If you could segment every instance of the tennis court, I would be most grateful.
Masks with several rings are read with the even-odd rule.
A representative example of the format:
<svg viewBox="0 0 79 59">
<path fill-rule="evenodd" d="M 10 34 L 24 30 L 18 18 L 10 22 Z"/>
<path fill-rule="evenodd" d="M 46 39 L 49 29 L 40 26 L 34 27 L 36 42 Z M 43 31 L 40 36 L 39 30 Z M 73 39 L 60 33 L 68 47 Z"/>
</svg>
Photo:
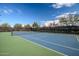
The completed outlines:
<svg viewBox="0 0 79 59">
<path fill-rule="evenodd" d="M 28 40 L 34 42 L 32 43 L 37 43 L 38 45 L 46 47 L 52 50 L 53 49 L 57 51 L 66 55 L 73 56 L 79 56 L 79 40 L 78 42 L 79 38 L 77 34 L 77 37 L 76 35 L 66 34 L 61 34 L 53 33 L 49 33 L 35 32 L 14 32 L 14 35 L 17 35 L 27 40 L 28 38 Z"/>
</svg>

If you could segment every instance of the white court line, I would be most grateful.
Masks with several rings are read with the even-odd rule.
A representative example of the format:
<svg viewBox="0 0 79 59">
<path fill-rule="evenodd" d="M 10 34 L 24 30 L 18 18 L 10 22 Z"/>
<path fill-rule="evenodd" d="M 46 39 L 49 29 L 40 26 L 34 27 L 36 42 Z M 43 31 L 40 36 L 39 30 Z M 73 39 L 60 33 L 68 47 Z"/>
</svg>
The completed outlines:
<svg viewBox="0 0 79 59">
<path fill-rule="evenodd" d="M 79 43 L 79 35 L 75 35 L 76 38 Z"/>
<path fill-rule="evenodd" d="M 63 45 L 57 43 L 45 41 L 46 40 L 41 40 L 41 41 L 51 44 L 63 47 L 74 50 L 79 51 L 79 49 L 77 48 L 75 48 Z M 77 37 L 78 42 L 79 40 L 79 38 Z M 33 40 L 38 40 L 36 39 L 35 39 Z"/>
<path fill-rule="evenodd" d="M 32 41 L 19 36 L 19 37 L 32 43 L 39 46 L 47 49 L 55 52 L 65 56 L 69 56 L 65 54 L 57 51 L 53 49 L 49 48 L 37 43 Z"/>
<path fill-rule="evenodd" d="M 70 47 L 63 45 L 56 43 L 52 42 L 48 42 L 44 40 L 41 40 L 41 41 L 51 44 L 63 47 L 74 50 L 79 51 L 79 49 L 71 47 Z"/>
<path fill-rule="evenodd" d="M 50 44 L 51 44 L 63 47 L 73 50 L 79 51 L 79 49 L 77 48 L 75 48 L 63 45 L 57 43 L 45 41 L 46 40 L 39 40 Z M 38 38 L 34 39 L 35 40 Z M 39 37 L 40 37 L 40 36 L 39 35 Z"/>
<path fill-rule="evenodd" d="M 79 51 L 79 49 L 67 46 L 59 44 L 52 42 L 48 42 L 44 40 L 39 40 L 50 44 L 51 44 L 63 47 L 69 49 Z M 52 50 L 52 49 L 46 47 L 40 44 L 42 46 L 45 48 Z M 31 41 L 30 39 L 29 41 Z M 38 43 L 37 45 L 39 45 Z M 40 36 L 39 35 L 39 37 L 40 37 Z M 24 39 L 25 39 L 25 38 L 24 37 Z M 36 39 L 35 38 L 35 40 L 36 40 Z M 59 51 L 59 53 L 60 53 L 60 52 Z M 64 53 L 64 55 L 65 55 L 65 54 Z"/>
</svg>

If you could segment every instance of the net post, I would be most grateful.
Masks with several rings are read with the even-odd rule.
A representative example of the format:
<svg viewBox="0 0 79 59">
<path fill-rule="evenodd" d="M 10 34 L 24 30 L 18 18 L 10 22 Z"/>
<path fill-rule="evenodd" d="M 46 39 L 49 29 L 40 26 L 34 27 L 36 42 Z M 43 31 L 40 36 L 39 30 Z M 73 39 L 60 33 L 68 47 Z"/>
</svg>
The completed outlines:
<svg viewBox="0 0 79 59">
<path fill-rule="evenodd" d="M 13 27 L 11 30 L 11 36 L 13 36 Z"/>
</svg>

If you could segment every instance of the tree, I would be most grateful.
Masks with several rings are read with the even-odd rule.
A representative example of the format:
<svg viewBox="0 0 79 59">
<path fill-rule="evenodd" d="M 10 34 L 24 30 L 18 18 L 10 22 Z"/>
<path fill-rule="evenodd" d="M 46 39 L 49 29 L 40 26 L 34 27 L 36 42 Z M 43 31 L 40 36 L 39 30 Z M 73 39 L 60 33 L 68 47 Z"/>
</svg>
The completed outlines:
<svg viewBox="0 0 79 59">
<path fill-rule="evenodd" d="M 79 24 L 79 16 L 77 15 L 70 14 L 65 18 L 66 17 L 61 17 L 60 20 L 60 24 L 68 26 L 73 26 L 77 24 L 78 22 Z"/>
<path fill-rule="evenodd" d="M 39 31 L 40 25 L 39 27 L 38 23 L 34 22 L 32 25 L 32 30 L 35 31 Z"/>
<path fill-rule="evenodd" d="M 11 31 L 11 26 L 7 23 L 5 23 L 1 25 L 2 32 L 3 31 Z"/>
<path fill-rule="evenodd" d="M 79 16 L 77 15 L 75 15 L 74 18 L 74 24 L 78 24 L 77 23 L 79 24 Z"/>
<path fill-rule="evenodd" d="M 30 28 L 32 27 L 28 24 L 23 26 L 26 28 Z"/>
<path fill-rule="evenodd" d="M 33 28 L 39 28 L 39 27 L 38 23 L 34 22 L 32 25 Z"/>
<path fill-rule="evenodd" d="M 71 26 L 72 26 L 76 25 L 79 21 L 79 15 L 77 15 L 69 14 L 68 24 Z"/>
<path fill-rule="evenodd" d="M 22 24 L 15 24 L 14 26 L 14 30 L 16 31 L 20 31 L 24 28 L 22 28 Z"/>
<path fill-rule="evenodd" d="M 65 26 L 63 25 L 67 26 L 67 24 L 68 26 L 67 21 L 65 17 L 61 17 L 59 21 L 61 25 L 62 25 Z"/>
<path fill-rule="evenodd" d="M 70 14 L 68 16 L 68 21 L 67 21 L 69 26 L 73 26 L 74 24 L 74 15 Z"/>
<path fill-rule="evenodd" d="M 28 24 L 26 25 L 24 25 L 24 30 L 30 31 L 31 30 L 31 26 Z"/>
</svg>

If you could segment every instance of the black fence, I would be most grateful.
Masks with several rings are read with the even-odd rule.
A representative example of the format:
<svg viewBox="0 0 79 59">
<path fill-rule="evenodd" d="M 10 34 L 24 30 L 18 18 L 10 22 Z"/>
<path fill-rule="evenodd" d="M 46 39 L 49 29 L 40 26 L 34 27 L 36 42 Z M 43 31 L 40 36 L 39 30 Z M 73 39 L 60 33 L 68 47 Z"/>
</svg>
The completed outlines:
<svg viewBox="0 0 79 59">
<path fill-rule="evenodd" d="M 46 27 L 40 28 L 40 31 L 44 32 L 48 32 L 61 33 L 72 33 L 79 34 L 79 26 L 60 26 L 56 27 Z"/>
<path fill-rule="evenodd" d="M 4 32 L 7 31 L 5 32 L 12 31 L 32 31 L 45 32 L 49 32 L 53 33 L 51 32 L 56 33 L 68 33 L 79 34 L 79 26 L 59 26 L 55 27 L 45 27 L 33 28 L 23 28 L 15 30 L 15 28 L 5 28 L 7 29 L 0 28 L 1 33 L 2 32 Z"/>
</svg>

